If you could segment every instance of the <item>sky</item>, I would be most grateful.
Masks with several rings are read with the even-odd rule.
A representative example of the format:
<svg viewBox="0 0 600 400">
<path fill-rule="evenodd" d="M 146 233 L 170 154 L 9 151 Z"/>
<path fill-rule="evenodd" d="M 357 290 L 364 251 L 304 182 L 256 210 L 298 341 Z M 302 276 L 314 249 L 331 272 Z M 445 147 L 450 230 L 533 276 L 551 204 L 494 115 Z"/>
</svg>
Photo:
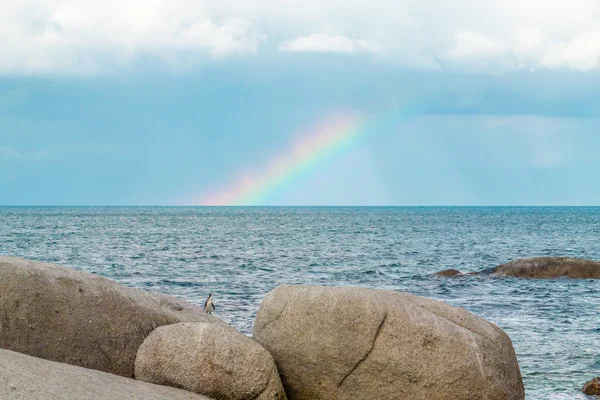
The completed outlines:
<svg viewBox="0 0 600 400">
<path fill-rule="evenodd" d="M 596 0 L 451 0 L 444 2 L 428 0 L 279 0 L 121 0 L 117 1 L 3 0 L 0 4 L 0 205 L 600 205 L 600 2 Z"/>
</svg>

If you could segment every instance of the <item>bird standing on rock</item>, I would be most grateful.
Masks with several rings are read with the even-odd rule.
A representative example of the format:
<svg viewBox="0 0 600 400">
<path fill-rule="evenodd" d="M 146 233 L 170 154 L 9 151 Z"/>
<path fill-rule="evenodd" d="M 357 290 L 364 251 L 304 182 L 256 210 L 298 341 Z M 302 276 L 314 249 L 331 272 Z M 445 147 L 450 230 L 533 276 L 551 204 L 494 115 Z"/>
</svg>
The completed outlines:
<svg viewBox="0 0 600 400">
<path fill-rule="evenodd" d="M 212 293 L 209 293 L 209 297 L 207 299 L 205 303 L 204 309 L 206 313 L 211 314 L 214 309 L 215 311 L 216 307 L 214 305 L 212 297 Z"/>
</svg>

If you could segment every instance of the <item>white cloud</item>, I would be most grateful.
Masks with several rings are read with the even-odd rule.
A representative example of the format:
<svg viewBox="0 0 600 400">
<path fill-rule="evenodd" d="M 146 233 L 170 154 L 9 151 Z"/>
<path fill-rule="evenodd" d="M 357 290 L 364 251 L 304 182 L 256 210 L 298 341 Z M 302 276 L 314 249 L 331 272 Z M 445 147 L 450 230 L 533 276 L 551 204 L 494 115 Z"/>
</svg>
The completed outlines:
<svg viewBox="0 0 600 400">
<path fill-rule="evenodd" d="M 386 0 L 291 0 L 279 1 L 257 0 L 89 0 L 1 0 L 0 5 L 0 74 L 90 74 L 122 69 L 140 59 L 161 60 L 176 68 L 186 67 L 239 55 L 256 55 L 266 57 L 276 48 L 286 51 L 355 54 L 369 57 L 376 53 L 378 58 L 410 68 L 448 68 L 494 70 L 567 68 L 582 71 L 600 68 L 600 0 L 455 0 L 443 2 L 435 0 L 405 0 L 397 2 Z"/>
<path fill-rule="evenodd" d="M 108 0 L 100 2 L 88 0 L 78 1 L 63 1 L 51 0 L 36 2 L 29 0 L 7 0 L 0 7 L 0 73 L 11 74 L 83 74 L 96 73 L 126 66 L 139 57 L 157 58 L 176 64 L 180 58 L 187 63 L 212 58 L 221 58 L 241 53 L 253 53 L 264 38 L 249 21 L 233 16 L 218 18 L 211 17 L 204 7 L 199 7 L 188 1 L 176 1 L 170 2 L 154 1 Z"/>
<path fill-rule="evenodd" d="M 503 55 L 506 51 L 506 46 L 503 42 L 494 40 L 486 36 L 466 31 L 464 31 L 457 34 L 455 47 L 451 50 L 449 55 L 454 58 L 493 58 Z"/>
<path fill-rule="evenodd" d="M 517 54 L 522 56 L 533 53 L 537 53 L 540 48 L 544 46 L 545 39 L 540 31 L 536 29 L 520 29 L 515 32 L 514 37 L 514 50 Z"/>
<path fill-rule="evenodd" d="M 557 67 L 566 67 L 578 70 L 588 70 L 596 68 L 600 65 L 600 32 L 587 32 L 578 36 L 566 43 L 553 44 L 549 48 L 540 61 L 542 65 L 552 68 Z"/>
<path fill-rule="evenodd" d="M 282 51 L 291 52 L 305 52 L 328 53 L 343 53 L 348 54 L 368 52 L 376 52 L 381 51 L 381 47 L 370 41 L 353 39 L 345 36 L 332 36 L 324 34 L 313 34 L 308 36 L 302 36 L 281 44 L 278 48 Z"/>
<path fill-rule="evenodd" d="M 457 35 L 455 46 L 448 54 L 451 60 L 467 64 L 471 66 L 488 68 L 492 64 L 500 64 L 509 69 L 535 68 L 565 68 L 583 71 L 594 69 L 600 67 L 600 32 L 586 32 L 566 42 L 551 42 L 539 31 L 535 29 L 526 29 L 515 32 L 511 41 L 507 43 L 500 40 L 495 40 L 486 36 L 470 32 L 462 32 Z"/>
<path fill-rule="evenodd" d="M 456 35 L 456 41 L 454 47 L 449 51 L 447 61 L 458 63 L 459 65 L 477 69 L 491 69 L 496 63 L 501 65 L 506 62 L 506 55 L 509 50 L 507 46 L 504 42 L 479 34 L 467 31 L 463 31 Z"/>
</svg>

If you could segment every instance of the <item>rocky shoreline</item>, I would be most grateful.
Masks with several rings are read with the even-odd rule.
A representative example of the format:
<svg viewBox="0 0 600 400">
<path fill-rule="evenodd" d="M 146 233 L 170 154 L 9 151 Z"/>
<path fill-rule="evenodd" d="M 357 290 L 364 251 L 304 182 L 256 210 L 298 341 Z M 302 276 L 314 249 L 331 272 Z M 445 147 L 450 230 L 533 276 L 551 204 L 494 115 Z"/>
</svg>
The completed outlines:
<svg viewBox="0 0 600 400">
<path fill-rule="evenodd" d="M 511 340 L 499 327 L 463 309 L 425 298 L 397 292 L 350 287 L 280 286 L 266 296 L 257 314 L 252 338 L 243 335 L 227 324 L 194 305 L 172 297 L 127 287 L 105 278 L 59 266 L 0 255 L 0 399 L 204 399 L 227 400 L 392 399 L 521 400 L 525 398 L 523 382 Z M 529 262 L 521 265 L 556 270 L 552 263 Z M 598 389 L 597 381 L 592 381 L 586 386 L 590 392 Z M 453 272 L 444 276 L 460 276 L 460 271 Z"/>
</svg>

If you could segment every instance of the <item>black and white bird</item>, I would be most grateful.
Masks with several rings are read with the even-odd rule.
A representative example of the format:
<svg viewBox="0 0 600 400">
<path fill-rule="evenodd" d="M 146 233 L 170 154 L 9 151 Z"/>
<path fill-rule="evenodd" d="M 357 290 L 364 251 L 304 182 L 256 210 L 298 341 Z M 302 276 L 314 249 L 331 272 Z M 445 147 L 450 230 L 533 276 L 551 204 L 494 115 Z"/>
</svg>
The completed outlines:
<svg viewBox="0 0 600 400">
<path fill-rule="evenodd" d="M 212 295 L 212 293 L 210 293 L 205 303 L 204 309 L 206 313 L 211 314 L 213 310 L 217 309 L 216 308 L 214 305 Z"/>
</svg>

